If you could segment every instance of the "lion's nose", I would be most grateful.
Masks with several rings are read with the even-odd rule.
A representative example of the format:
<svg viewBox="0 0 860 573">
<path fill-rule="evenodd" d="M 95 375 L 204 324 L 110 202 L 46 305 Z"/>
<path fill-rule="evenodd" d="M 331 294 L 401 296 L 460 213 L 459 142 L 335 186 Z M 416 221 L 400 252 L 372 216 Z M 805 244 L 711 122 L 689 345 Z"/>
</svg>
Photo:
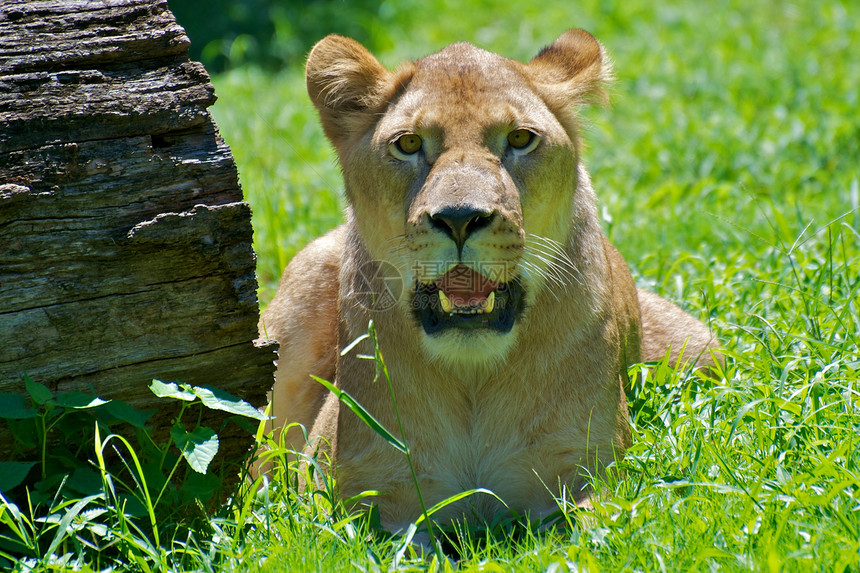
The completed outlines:
<svg viewBox="0 0 860 573">
<path fill-rule="evenodd" d="M 430 215 L 430 222 L 433 227 L 446 233 L 457 245 L 458 251 L 462 252 L 463 246 L 469 236 L 476 231 L 489 225 L 495 217 L 495 212 L 478 209 L 473 207 L 455 206 L 448 206 Z"/>
</svg>

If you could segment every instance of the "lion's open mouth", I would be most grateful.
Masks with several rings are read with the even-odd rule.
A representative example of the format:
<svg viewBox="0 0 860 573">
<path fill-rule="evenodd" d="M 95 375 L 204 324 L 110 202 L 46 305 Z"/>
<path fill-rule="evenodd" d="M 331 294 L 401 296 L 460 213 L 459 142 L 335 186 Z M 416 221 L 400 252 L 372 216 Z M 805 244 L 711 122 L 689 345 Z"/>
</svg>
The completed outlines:
<svg viewBox="0 0 860 573">
<path fill-rule="evenodd" d="M 448 328 L 471 329 L 489 329 L 504 333 L 510 331 L 522 306 L 522 286 L 516 279 L 507 283 L 498 283 L 487 278 L 463 264 L 456 266 L 430 284 L 416 283 L 413 307 L 426 333 L 431 335 Z"/>
</svg>

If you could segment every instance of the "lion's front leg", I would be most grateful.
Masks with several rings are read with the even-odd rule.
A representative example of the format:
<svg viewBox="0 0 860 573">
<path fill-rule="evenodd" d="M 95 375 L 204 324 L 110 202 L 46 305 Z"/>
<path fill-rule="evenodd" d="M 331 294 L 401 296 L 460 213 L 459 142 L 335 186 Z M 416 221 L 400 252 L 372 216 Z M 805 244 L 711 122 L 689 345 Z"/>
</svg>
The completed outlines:
<svg viewBox="0 0 860 573">
<path fill-rule="evenodd" d="M 338 228 L 313 242 L 296 255 L 285 270 L 277 293 L 261 317 L 259 328 L 261 338 L 274 339 L 280 343 L 278 364 L 274 386 L 270 394 L 270 412 L 273 417 L 268 427 L 276 441 L 282 440 L 281 431 L 298 422 L 309 433 L 325 400 L 325 388 L 310 377 L 314 375 L 327 380 L 334 380 L 337 355 L 337 316 L 338 278 L 343 240 L 343 229 Z M 301 452 L 306 445 L 302 428 L 294 426 L 288 429 L 283 441 L 286 447 Z M 268 470 L 263 463 L 262 472 Z"/>
</svg>

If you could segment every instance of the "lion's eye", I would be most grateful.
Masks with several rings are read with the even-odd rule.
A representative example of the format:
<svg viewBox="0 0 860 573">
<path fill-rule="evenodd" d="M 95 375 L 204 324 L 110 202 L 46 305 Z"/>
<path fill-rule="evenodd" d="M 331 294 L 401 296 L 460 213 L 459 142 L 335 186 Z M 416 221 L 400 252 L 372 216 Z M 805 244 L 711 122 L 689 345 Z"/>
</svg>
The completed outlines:
<svg viewBox="0 0 860 573">
<path fill-rule="evenodd" d="M 416 153 L 421 149 L 423 141 L 417 134 L 407 133 L 398 138 L 394 143 L 397 150 L 406 155 L 411 155 Z"/>
<path fill-rule="evenodd" d="M 508 134 L 508 142 L 511 147 L 515 149 L 524 149 L 531 144 L 535 137 L 534 133 L 526 129 L 516 129 Z"/>
</svg>

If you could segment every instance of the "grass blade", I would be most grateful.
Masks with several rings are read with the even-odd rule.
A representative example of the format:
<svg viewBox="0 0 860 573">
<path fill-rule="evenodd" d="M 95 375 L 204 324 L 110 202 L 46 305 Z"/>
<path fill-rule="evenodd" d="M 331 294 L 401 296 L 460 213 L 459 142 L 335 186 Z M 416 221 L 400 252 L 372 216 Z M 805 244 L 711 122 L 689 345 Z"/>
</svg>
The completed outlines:
<svg viewBox="0 0 860 573">
<path fill-rule="evenodd" d="M 490 490 L 485 488 L 475 488 L 458 493 L 443 500 L 437 503 L 427 510 L 426 514 L 428 518 L 436 512 L 450 505 L 475 494 L 479 494 L 480 493 L 489 495 L 493 497 L 501 503 L 507 508 L 507 504 L 500 497 Z M 419 526 L 424 520 L 426 515 L 421 515 L 415 522 L 415 526 Z"/>
<path fill-rule="evenodd" d="M 360 419 L 372 429 L 381 437 L 402 453 L 407 454 L 408 450 L 407 446 L 390 432 L 359 403 L 354 398 L 344 391 L 338 388 L 329 382 L 316 376 L 310 376 L 315 380 L 324 386 L 338 397 L 338 399 L 357 415 Z"/>
</svg>

